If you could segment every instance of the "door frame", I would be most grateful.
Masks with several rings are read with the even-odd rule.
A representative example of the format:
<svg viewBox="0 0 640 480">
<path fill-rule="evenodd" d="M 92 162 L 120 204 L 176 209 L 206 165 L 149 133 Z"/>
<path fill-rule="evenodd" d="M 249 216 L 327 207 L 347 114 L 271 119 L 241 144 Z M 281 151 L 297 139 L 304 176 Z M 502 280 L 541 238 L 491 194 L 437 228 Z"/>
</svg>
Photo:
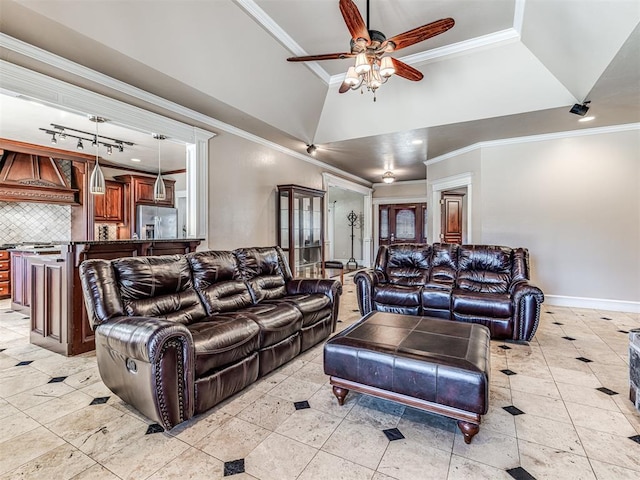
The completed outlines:
<svg viewBox="0 0 640 480">
<path fill-rule="evenodd" d="M 375 214 L 373 220 L 374 221 L 373 230 L 374 251 L 377 252 L 379 248 L 379 244 L 378 240 L 379 236 L 379 205 L 394 204 L 402 204 L 425 203 L 427 204 L 427 215 L 430 208 L 427 200 L 427 196 L 418 196 L 414 197 L 381 197 L 373 199 L 373 206 L 375 210 Z M 427 240 L 429 242 L 428 237 Z"/>
<path fill-rule="evenodd" d="M 440 199 L 443 192 L 449 190 L 466 187 L 467 192 L 463 200 L 463 208 L 466 208 L 467 219 L 466 230 L 466 243 L 473 244 L 472 215 L 472 185 L 473 175 L 470 171 L 466 173 L 447 177 L 431 181 L 427 181 L 432 190 L 432 205 L 437 205 L 440 207 Z M 441 227 L 441 209 L 439 208 L 431 208 L 432 235 L 432 239 L 429 243 L 435 243 L 433 240 L 440 241 Z"/>
</svg>

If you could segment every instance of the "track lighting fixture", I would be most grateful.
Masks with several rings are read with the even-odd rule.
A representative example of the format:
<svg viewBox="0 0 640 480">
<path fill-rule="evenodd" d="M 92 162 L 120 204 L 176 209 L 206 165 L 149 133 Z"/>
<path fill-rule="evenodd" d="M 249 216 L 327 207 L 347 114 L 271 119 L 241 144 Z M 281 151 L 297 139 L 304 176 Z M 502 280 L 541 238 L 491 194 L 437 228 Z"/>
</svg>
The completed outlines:
<svg viewBox="0 0 640 480">
<path fill-rule="evenodd" d="M 581 104 L 574 104 L 572 108 L 570 109 L 570 113 L 575 114 L 581 116 L 585 116 L 589 109 L 588 105 L 591 101 L 586 101 Z"/>
<path fill-rule="evenodd" d="M 309 155 L 315 156 L 316 150 L 317 152 L 317 148 L 314 144 L 310 144 L 308 145 L 306 150 Z"/>
<path fill-rule="evenodd" d="M 56 135 L 55 133 L 52 134 L 51 143 L 53 144 L 57 144 L 57 140 Z"/>
<path fill-rule="evenodd" d="M 109 145 L 107 147 L 107 153 L 108 155 L 112 155 L 112 147 L 113 146 Z"/>
<path fill-rule="evenodd" d="M 82 139 L 78 139 L 77 145 L 77 149 L 79 150 L 83 150 L 84 148 L 83 144 Z"/>
<path fill-rule="evenodd" d="M 97 138 L 95 135 L 94 137 L 91 145 L 94 147 L 97 147 L 98 145 Z"/>
<path fill-rule="evenodd" d="M 124 152 L 124 145 L 130 146 L 134 146 L 134 143 L 119 139 L 99 135 L 94 133 L 54 124 L 50 124 L 52 128 L 38 128 L 42 131 L 49 135 L 52 135 L 51 143 L 56 145 L 58 138 L 63 140 L 69 137 L 77 139 L 77 150 L 83 150 L 84 146 L 83 141 L 91 142 L 92 147 L 102 146 L 107 148 L 107 153 L 111 155 L 115 147 L 120 152 Z M 84 135 L 84 136 L 67 133 L 67 131 L 72 131 Z M 91 115 L 88 119 L 95 121 Z"/>
</svg>

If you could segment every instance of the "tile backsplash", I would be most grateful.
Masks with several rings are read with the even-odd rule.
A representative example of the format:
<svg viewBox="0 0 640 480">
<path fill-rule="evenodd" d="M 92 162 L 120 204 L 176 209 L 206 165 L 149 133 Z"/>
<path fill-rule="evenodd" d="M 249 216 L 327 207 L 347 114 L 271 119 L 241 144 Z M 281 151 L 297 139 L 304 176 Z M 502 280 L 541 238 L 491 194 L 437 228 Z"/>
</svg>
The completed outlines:
<svg viewBox="0 0 640 480">
<path fill-rule="evenodd" d="M 56 205 L 41 203 L 13 202 L 0 202 L 0 244 L 24 242 L 65 242 L 71 240 L 71 207 L 67 205 Z"/>
</svg>

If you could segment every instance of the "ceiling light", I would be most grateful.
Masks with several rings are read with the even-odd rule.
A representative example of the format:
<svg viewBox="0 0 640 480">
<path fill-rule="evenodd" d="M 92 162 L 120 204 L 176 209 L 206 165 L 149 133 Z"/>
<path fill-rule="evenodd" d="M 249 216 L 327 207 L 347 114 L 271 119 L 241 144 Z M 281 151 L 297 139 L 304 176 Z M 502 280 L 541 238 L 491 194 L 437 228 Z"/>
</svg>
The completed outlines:
<svg viewBox="0 0 640 480">
<path fill-rule="evenodd" d="M 394 182 L 396 177 L 395 176 L 392 171 L 386 171 L 382 176 L 382 178 L 383 182 L 389 184 Z"/>
<path fill-rule="evenodd" d="M 317 148 L 314 144 L 309 144 L 311 145 L 307 145 L 307 150 L 306 148 L 307 153 L 313 156 L 315 155 Z"/>
<path fill-rule="evenodd" d="M 383 77 L 388 77 L 394 74 L 396 71 L 391 57 L 384 57 L 381 59 L 380 66 L 380 75 Z"/>
<path fill-rule="evenodd" d="M 116 142 L 116 145 L 119 151 L 119 152 L 123 152 L 124 149 L 123 146 L 122 142 Z"/>
<path fill-rule="evenodd" d="M 99 147 L 96 139 L 94 142 L 96 149 L 96 162 L 90 178 L 90 193 L 102 195 L 106 193 L 106 184 L 104 176 L 99 164 Z M 98 124 L 107 121 L 103 118 L 98 116 L 92 116 L 88 118 L 95 123 L 96 127 L 95 140 L 98 136 Z"/>
<path fill-rule="evenodd" d="M 84 148 L 83 144 L 82 139 L 78 139 L 77 145 L 77 149 L 79 150 L 83 150 Z"/>
<path fill-rule="evenodd" d="M 94 136 L 93 140 L 91 145 L 94 147 L 97 147 L 98 146 L 97 137 L 98 136 Z"/>
<path fill-rule="evenodd" d="M 578 120 L 580 122 L 586 122 L 591 121 L 595 119 L 595 116 L 586 116 Z"/>
<path fill-rule="evenodd" d="M 414 139 L 411 143 L 415 145 L 419 145 L 423 143 L 423 140 L 419 139 Z"/>
<path fill-rule="evenodd" d="M 111 145 L 107 145 L 107 153 L 108 155 L 112 155 L 112 147 Z"/>
<path fill-rule="evenodd" d="M 590 101 L 586 101 L 581 104 L 574 104 L 572 108 L 570 109 L 570 113 L 575 114 L 581 116 L 585 116 L 589 109 L 588 103 L 590 103 Z"/>
<path fill-rule="evenodd" d="M 157 201 L 166 200 L 166 189 L 165 184 L 161 176 L 161 160 L 160 145 L 160 141 L 166 139 L 165 135 L 156 134 L 152 134 L 154 138 L 158 139 L 158 175 L 154 184 L 154 200 Z"/>
<path fill-rule="evenodd" d="M 137 158 L 131 158 L 131 161 L 134 162 L 141 162 L 141 159 Z"/>
<path fill-rule="evenodd" d="M 51 143 L 53 144 L 57 144 L 56 134 L 54 133 L 52 134 Z"/>
</svg>

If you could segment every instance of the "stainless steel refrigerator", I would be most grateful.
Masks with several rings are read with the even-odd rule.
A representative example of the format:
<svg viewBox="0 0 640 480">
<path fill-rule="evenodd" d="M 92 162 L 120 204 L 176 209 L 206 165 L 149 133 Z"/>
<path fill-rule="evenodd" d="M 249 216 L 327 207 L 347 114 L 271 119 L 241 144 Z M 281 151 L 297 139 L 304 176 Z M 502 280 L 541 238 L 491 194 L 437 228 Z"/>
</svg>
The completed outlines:
<svg viewBox="0 0 640 480">
<path fill-rule="evenodd" d="M 178 214 L 176 208 L 139 205 L 137 208 L 137 219 L 136 232 L 139 239 L 168 239 L 177 238 L 178 234 L 177 222 Z"/>
</svg>

